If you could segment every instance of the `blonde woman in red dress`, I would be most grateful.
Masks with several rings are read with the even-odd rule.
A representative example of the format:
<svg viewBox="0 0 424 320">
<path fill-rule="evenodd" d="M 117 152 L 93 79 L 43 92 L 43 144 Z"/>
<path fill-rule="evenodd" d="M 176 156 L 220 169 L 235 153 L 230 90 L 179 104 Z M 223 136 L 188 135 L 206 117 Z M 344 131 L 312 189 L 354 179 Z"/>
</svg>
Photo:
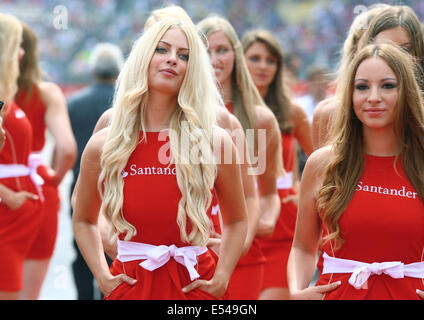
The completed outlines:
<svg viewBox="0 0 424 320">
<path fill-rule="evenodd" d="M 136 41 L 118 79 L 111 125 L 91 136 L 83 155 L 75 196 L 73 222 L 76 240 L 105 297 L 109 299 L 215 299 L 224 297 L 231 274 L 240 256 L 246 233 L 246 210 L 239 168 L 235 161 L 236 151 L 228 133 L 214 125 L 216 117 L 216 110 L 222 102 L 212 76 L 212 71 L 205 48 L 192 23 L 176 19 L 163 19 L 152 26 Z M 218 263 L 206 247 L 210 234 L 210 222 L 206 212 L 212 200 L 212 188 L 222 202 L 223 232 Z M 109 271 L 104 255 L 98 227 L 99 212 L 101 207 L 118 238 L 118 254 Z M 230 147 L 232 160 L 229 164 L 214 161 L 222 150 L 221 142 Z M 229 185 L 229 178 L 235 183 Z"/>
<path fill-rule="evenodd" d="M 18 91 L 14 100 L 25 113 L 31 123 L 33 134 L 33 139 L 30 166 L 34 167 L 44 180 L 42 187 L 43 199 L 43 209 L 45 213 L 43 224 L 32 247 L 25 263 L 24 272 L 25 285 L 21 295 L 21 299 L 37 299 L 41 290 L 55 246 L 58 229 L 58 218 L 61 201 L 59 193 L 59 186 L 66 174 L 72 167 L 76 158 L 76 144 L 71 127 L 65 100 L 63 93 L 58 85 L 49 81 L 43 81 L 39 64 L 38 40 L 36 35 L 27 24 L 23 24 L 23 39 L 21 46 L 25 53 L 20 61 L 20 75 L 18 79 Z M 52 135 L 54 143 L 51 168 L 44 164 L 41 153 L 45 145 L 46 130 Z"/>
<path fill-rule="evenodd" d="M 0 300 L 18 299 L 24 287 L 23 271 L 25 262 L 39 230 L 44 217 L 41 200 L 41 187 L 43 180 L 29 165 L 29 158 L 32 148 L 32 129 L 29 121 L 25 114 L 13 101 L 17 88 L 17 80 L 19 73 L 19 58 L 22 58 L 23 52 L 20 47 L 22 39 L 22 25 L 16 18 L 10 15 L 0 14 L 0 68 L 0 99 L 6 103 L 2 110 L 3 126 L 6 136 L 5 143 L 0 153 L 0 255 L 2 259 L 0 266 Z"/>
</svg>

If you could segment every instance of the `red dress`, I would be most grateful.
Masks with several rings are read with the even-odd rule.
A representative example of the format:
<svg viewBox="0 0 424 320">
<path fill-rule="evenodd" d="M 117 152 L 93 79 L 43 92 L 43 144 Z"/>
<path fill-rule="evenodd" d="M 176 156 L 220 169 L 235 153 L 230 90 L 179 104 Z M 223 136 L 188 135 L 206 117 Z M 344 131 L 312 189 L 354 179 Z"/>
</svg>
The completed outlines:
<svg viewBox="0 0 424 320">
<path fill-rule="evenodd" d="M 396 167 L 399 176 L 394 169 L 394 157 L 381 157 L 366 155 L 364 171 L 359 181 L 353 197 L 347 208 L 343 213 L 339 221 L 342 234 L 343 243 L 340 249 L 333 251 L 334 241 L 323 243 L 323 250 L 328 256 L 333 257 L 358 261 L 366 263 L 399 261 L 404 263 L 405 265 L 422 261 L 424 252 L 424 204 L 407 178 L 404 172 L 399 157 Z M 322 253 L 317 267 L 320 272 L 319 280 L 316 285 L 328 284 L 330 282 L 341 281 L 340 287 L 326 295 L 324 299 L 419 299 L 416 293 L 416 289 L 424 290 L 424 284 L 423 279 L 407 277 L 396 279 L 386 274 L 371 274 L 366 284 L 367 289 L 355 289 L 348 281 L 352 273 L 336 273 L 322 274 L 323 266 Z M 323 224 L 324 236 L 327 230 Z"/>
<path fill-rule="evenodd" d="M 227 291 L 229 299 L 236 300 L 254 300 L 258 299 L 260 294 L 264 275 L 264 268 L 265 258 L 262 252 L 258 239 L 255 237 L 249 250 L 246 254 L 241 257 L 232 274 Z M 219 222 L 216 215 L 212 220 L 214 223 L 215 229 L 220 229 L 219 225 L 217 226 Z M 232 104 L 227 104 L 226 107 L 231 112 L 233 111 Z M 215 198 L 216 205 L 218 202 Z"/>
<path fill-rule="evenodd" d="M 191 246 L 181 240 L 177 219 L 178 204 L 181 197 L 181 193 L 177 183 L 174 164 L 168 167 L 168 163 L 161 163 L 158 155 L 169 149 L 168 141 L 159 141 L 159 132 L 147 132 L 147 141 L 140 142 L 129 158 L 123 174 L 124 180 L 124 191 L 123 217 L 136 228 L 137 234 L 129 241 L 149 244 L 157 246 L 161 245 L 182 247 Z M 191 281 L 187 268 L 177 262 L 172 257 L 166 264 L 153 271 L 148 271 L 139 265 L 141 260 L 132 261 L 123 263 L 116 258 L 109 269 L 113 275 L 125 273 L 130 277 L 138 280 L 136 284 L 132 286 L 125 283 L 120 284 L 106 299 L 136 299 L 147 300 L 152 299 L 157 300 L 218 299 L 207 292 L 200 289 L 196 289 L 186 294 L 182 292 L 182 288 L 188 285 Z M 197 257 L 197 264 L 196 269 L 201 279 L 210 280 L 213 276 L 217 262 L 209 250 Z M 188 222 L 188 231 L 190 231 L 190 223 Z M 122 234 L 119 239 L 124 239 Z"/>
<path fill-rule="evenodd" d="M 53 184 L 53 177 L 48 174 L 46 165 L 42 164 L 37 167 L 38 174 L 43 178 L 44 182 L 42 186 L 42 191 L 44 196 L 43 209 L 45 212 L 45 218 L 42 227 L 37 235 L 37 239 L 34 244 L 29 253 L 29 258 L 34 259 L 48 259 L 52 257 L 56 241 L 58 226 L 58 216 L 60 208 L 60 198 L 58 186 Z M 45 143 L 46 126 L 45 119 L 46 107 L 40 96 L 37 86 L 33 84 L 31 95 L 25 90 L 19 92 L 15 98 L 16 103 L 26 114 L 31 123 L 33 132 L 32 153 L 41 153 L 44 147 Z"/>
<path fill-rule="evenodd" d="M 273 287 L 281 287 L 288 288 L 286 268 L 287 269 L 288 256 L 290 252 L 294 235 L 297 213 L 297 207 L 293 202 L 283 203 L 282 200 L 288 196 L 295 194 L 295 189 L 291 186 L 286 187 L 279 187 L 278 191 L 281 202 L 280 214 L 275 227 L 274 232 L 271 238 L 261 238 L 260 243 L 264 254 L 266 258 L 265 273 L 262 290 Z M 283 134 L 282 135 L 282 141 L 283 159 L 284 167 L 288 175 L 286 179 L 291 179 L 291 175 L 294 167 L 295 155 L 295 143 L 294 134 Z"/>
<path fill-rule="evenodd" d="M 0 264 L 0 291 L 18 291 L 22 289 L 23 283 L 23 264 L 34 241 L 36 234 L 40 228 L 40 224 L 44 218 L 40 200 L 27 199 L 22 206 L 15 210 L 11 210 L 2 202 L 0 202 L 0 256 L 2 260 Z M 6 132 L 6 139 L 4 147 L 0 152 L 0 166 L 11 165 L 21 165 L 28 166 L 28 158 L 31 151 L 32 141 L 32 132 L 31 125 L 26 117 L 24 112 L 14 103 L 9 106 L 7 114 L 5 114 L 3 127 Z M 34 194 L 38 194 L 37 189 L 29 175 L 5 178 L 0 179 L 1 184 L 15 191 L 27 191 Z"/>
</svg>

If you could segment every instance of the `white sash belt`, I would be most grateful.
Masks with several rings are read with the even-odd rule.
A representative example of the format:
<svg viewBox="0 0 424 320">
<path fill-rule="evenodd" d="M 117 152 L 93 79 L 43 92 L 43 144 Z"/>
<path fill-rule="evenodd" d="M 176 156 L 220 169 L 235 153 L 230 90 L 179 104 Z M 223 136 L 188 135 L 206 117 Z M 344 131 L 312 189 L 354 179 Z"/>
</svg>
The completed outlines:
<svg viewBox="0 0 424 320">
<path fill-rule="evenodd" d="M 118 258 L 121 262 L 125 262 L 144 259 L 147 259 L 139 264 L 142 268 L 152 271 L 166 264 L 172 256 L 178 263 L 179 263 L 186 267 L 190 275 L 192 281 L 200 277 L 200 276 L 194 267 L 197 265 L 197 256 L 207 252 L 207 248 L 196 246 L 187 246 L 178 248 L 174 245 L 169 246 L 163 245 L 156 246 L 148 244 L 129 241 L 122 241 L 118 239 Z"/>
<path fill-rule="evenodd" d="M 211 214 L 213 215 L 217 215 L 219 211 L 219 205 L 214 205 L 216 206 L 212 206 L 211 210 Z"/>
<path fill-rule="evenodd" d="M 36 177 L 33 178 L 30 173 L 31 178 L 36 186 L 39 195 L 41 200 L 44 201 L 44 198 L 41 187 L 44 183 L 44 180 L 37 173 L 37 168 L 41 165 L 43 164 L 43 158 L 41 152 L 32 152 L 29 157 L 28 160 L 28 165 L 32 174 Z"/>
<path fill-rule="evenodd" d="M 39 166 L 43 164 L 43 158 L 41 153 L 39 152 L 33 152 L 29 155 L 28 164 L 28 165 L 31 169 L 32 170 L 36 171 Z"/>
<path fill-rule="evenodd" d="M 424 278 L 424 261 L 408 264 L 406 265 L 399 261 L 387 262 L 383 262 L 379 263 L 375 262 L 370 264 L 352 260 L 330 257 L 324 252 L 323 256 L 324 260 L 323 269 L 323 274 L 334 273 L 352 273 L 352 274 L 348 282 L 357 289 L 363 288 L 364 285 L 370 276 L 373 274 L 379 275 L 384 274 L 388 275 L 393 278 L 404 278 L 405 276 L 415 278 Z"/>
<path fill-rule="evenodd" d="M 285 176 L 279 176 L 277 179 L 276 185 L 278 190 L 285 189 L 290 189 L 293 185 L 293 172 L 287 172 Z"/>
</svg>

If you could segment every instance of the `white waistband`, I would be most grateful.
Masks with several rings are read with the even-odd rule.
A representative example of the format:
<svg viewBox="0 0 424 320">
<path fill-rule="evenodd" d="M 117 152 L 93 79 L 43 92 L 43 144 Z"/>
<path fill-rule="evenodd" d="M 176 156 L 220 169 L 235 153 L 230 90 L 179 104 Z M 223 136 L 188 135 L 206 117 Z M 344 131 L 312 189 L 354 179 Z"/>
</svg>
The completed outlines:
<svg viewBox="0 0 424 320">
<path fill-rule="evenodd" d="M 393 278 L 404 278 L 405 276 L 415 278 L 424 278 L 424 261 L 404 265 L 401 261 L 383 262 L 379 263 L 375 262 L 370 264 L 357 261 L 332 257 L 328 256 L 324 251 L 323 255 L 324 261 L 322 274 L 337 273 L 353 273 L 349 279 L 349 283 L 357 289 L 364 288 L 364 286 L 369 277 L 373 274 L 379 275 L 384 274 L 388 275 Z"/>
<path fill-rule="evenodd" d="M 277 189 L 288 189 L 292 188 L 293 184 L 293 172 L 286 172 L 286 175 L 284 176 L 279 176 L 276 183 Z"/>
<path fill-rule="evenodd" d="M 219 211 L 220 207 L 219 209 L 219 203 L 218 205 L 212 206 L 211 210 L 211 214 L 213 215 L 217 215 Z"/>
<path fill-rule="evenodd" d="M 43 185 L 44 181 L 41 176 L 37 175 L 36 169 L 20 164 L 0 164 L 0 178 L 9 178 L 18 177 L 29 176 L 36 186 L 40 186 Z"/>
<path fill-rule="evenodd" d="M 207 252 L 207 248 L 196 246 L 187 246 L 178 248 L 174 245 L 169 246 L 163 245 L 156 246 L 148 244 L 129 241 L 123 241 L 118 239 L 118 253 L 117 258 L 122 262 L 146 259 L 146 260 L 139 264 L 142 268 L 152 271 L 166 264 L 172 256 L 178 262 L 186 267 L 190 275 L 192 281 L 200 277 L 200 276 L 194 267 L 197 265 L 197 256 Z"/>
<path fill-rule="evenodd" d="M 28 162 L 28 166 L 32 169 L 36 170 L 38 167 L 39 166 L 43 164 L 43 157 L 41 152 L 32 152 L 29 156 Z"/>
</svg>

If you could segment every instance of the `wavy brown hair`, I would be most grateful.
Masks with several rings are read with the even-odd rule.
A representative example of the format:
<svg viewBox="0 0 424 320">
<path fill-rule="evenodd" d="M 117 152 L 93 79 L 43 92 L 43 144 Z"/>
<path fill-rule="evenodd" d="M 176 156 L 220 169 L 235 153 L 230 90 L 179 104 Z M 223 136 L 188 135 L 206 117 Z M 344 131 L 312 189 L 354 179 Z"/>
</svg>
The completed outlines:
<svg viewBox="0 0 424 320">
<path fill-rule="evenodd" d="M 22 23 L 23 29 L 21 46 L 25 52 L 19 63 L 20 74 L 18 80 L 18 93 L 22 91 L 28 91 L 27 99 L 30 99 L 32 94 L 33 84 L 37 84 L 41 80 L 42 76 L 41 70 L 39 66 L 39 57 L 38 40 L 36 35 L 30 27 L 24 23 Z"/>
<path fill-rule="evenodd" d="M 390 44 L 383 43 L 367 45 L 358 53 L 346 71 L 345 76 L 340 84 L 340 96 L 341 104 L 337 111 L 333 132 L 333 138 L 332 142 L 334 156 L 327 167 L 324 175 L 323 184 L 319 192 L 317 203 L 317 207 L 322 216 L 329 233 L 325 240 L 335 240 L 337 249 L 343 243 L 341 230 L 338 223 L 341 216 L 351 200 L 364 168 L 364 146 L 362 124 L 353 111 L 352 97 L 356 72 L 360 64 L 365 60 L 372 57 L 377 57 L 384 60 L 393 71 L 398 81 L 398 96 L 397 107 L 394 117 L 394 132 L 399 141 L 401 149 L 400 154 L 401 163 L 406 175 L 422 200 L 424 200 L 424 142 L 424 113 L 423 102 L 415 73 L 417 68 L 408 54 L 396 46 Z M 394 166 L 399 159 L 398 154 L 395 158 Z"/>
</svg>

